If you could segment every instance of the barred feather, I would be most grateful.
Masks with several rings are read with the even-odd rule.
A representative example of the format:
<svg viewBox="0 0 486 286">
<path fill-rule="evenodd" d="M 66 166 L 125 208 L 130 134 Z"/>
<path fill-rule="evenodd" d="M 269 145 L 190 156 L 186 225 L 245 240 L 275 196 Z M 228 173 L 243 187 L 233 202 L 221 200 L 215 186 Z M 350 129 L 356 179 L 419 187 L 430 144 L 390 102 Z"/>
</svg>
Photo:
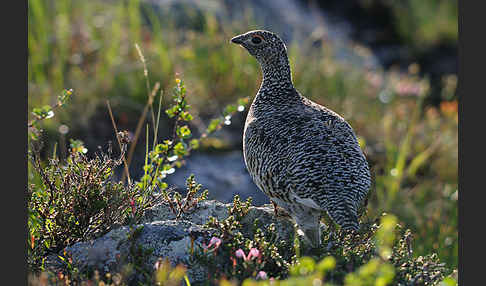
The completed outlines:
<svg viewBox="0 0 486 286">
<path fill-rule="evenodd" d="M 232 41 L 245 47 L 260 63 L 263 74 L 262 84 L 248 112 L 243 137 L 243 150 L 246 166 L 255 184 L 279 206 L 285 209 L 296 221 L 314 246 L 320 243 L 319 220 L 321 212 L 326 211 L 330 218 L 343 228 L 355 230 L 359 229 L 358 212 L 370 188 L 371 180 L 368 163 L 359 145 L 354 132 L 350 125 L 338 114 L 302 96 L 293 86 L 285 45 L 279 37 L 271 32 L 258 30 L 235 37 Z M 262 37 L 263 43 L 257 40 L 251 41 L 256 36 Z"/>
</svg>

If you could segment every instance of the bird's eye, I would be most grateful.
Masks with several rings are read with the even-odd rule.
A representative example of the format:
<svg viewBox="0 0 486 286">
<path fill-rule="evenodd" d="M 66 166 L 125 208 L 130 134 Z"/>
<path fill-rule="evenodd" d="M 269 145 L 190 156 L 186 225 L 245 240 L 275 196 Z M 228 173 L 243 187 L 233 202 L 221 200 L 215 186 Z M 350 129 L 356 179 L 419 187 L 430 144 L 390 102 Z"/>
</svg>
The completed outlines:
<svg viewBox="0 0 486 286">
<path fill-rule="evenodd" d="M 262 43 L 263 40 L 262 39 L 260 36 L 254 36 L 253 38 L 252 36 L 251 42 L 254 44 L 258 44 Z"/>
</svg>

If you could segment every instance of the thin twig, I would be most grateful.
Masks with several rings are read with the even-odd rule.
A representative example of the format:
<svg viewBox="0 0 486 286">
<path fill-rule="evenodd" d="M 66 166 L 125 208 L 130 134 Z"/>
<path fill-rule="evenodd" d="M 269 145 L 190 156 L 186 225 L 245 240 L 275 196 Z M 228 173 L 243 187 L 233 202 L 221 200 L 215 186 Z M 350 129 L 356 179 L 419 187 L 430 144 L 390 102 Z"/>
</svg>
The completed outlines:
<svg viewBox="0 0 486 286">
<path fill-rule="evenodd" d="M 161 108 L 163 101 L 163 90 L 162 88 L 160 92 L 159 103 L 157 116 L 157 120 L 155 126 L 154 134 L 153 149 L 155 149 L 155 146 L 157 142 L 158 135 L 158 131 L 160 119 Z"/>
<path fill-rule="evenodd" d="M 64 105 L 65 103 L 64 98 L 65 100 L 65 97 L 61 97 L 63 98 L 62 100 L 58 100 L 56 104 L 51 106 L 51 111 L 54 112 L 54 110 Z M 47 118 L 40 118 L 36 117 L 27 123 L 28 128 L 33 128 L 35 123 L 43 120 Z M 73 92 L 71 88 L 70 90 L 65 90 L 67 96 L 71 96 Z"/>
<path fill-rule="evenodd" d="M 152 104 L 156 93 L 160 86 L 159 82 L 157 82 L 154 87 L 154 88 L 150 94 L 147 103 L 144 108 L 143 112 L 138 121 L 133 140 L 132 141 L 129 149 L 127 161 L 128 166 L 130 166 L 135 148 L 140 135 L 141 129 L 147 115 L 149 108 Z M 124 175 L 121 180 L 124 181 L 125 177 Z"/>
<path fill-rule="evenodd" d="M 106 101 L 110 117 L 115 131 L 115 135 L 120 148 L 120 152 L 124 152 L 123 151 L 122 145 L 119 138 L 118 133 L 117 127 L 115 122 L 114 119 L 109 101 L 108 99 L 107 101 Z M 124 155 L 122 156 L 125 168 L 124 178 L 126 174 L 128 181 L 129 186 L 131 183 L 127 161 L 126 162 L 125 157 Z M 123 181 L 125 179 L 122 179 L 122 183 Z"/>
<path fill-rule="evenodd" d="M 29 120 L 27 127 L 28 125 L 28 129 L 29 128 L 33 127 L 35 123 L 41 121 L 45 119 L 46 118 L 35 118 L 30 121 Z M 63 105 L 63 104 L 58 102 L 58 103 L 54 104 L 56 105 L 51 106 L 51 110 L 53 111 Z"/>
</svg>

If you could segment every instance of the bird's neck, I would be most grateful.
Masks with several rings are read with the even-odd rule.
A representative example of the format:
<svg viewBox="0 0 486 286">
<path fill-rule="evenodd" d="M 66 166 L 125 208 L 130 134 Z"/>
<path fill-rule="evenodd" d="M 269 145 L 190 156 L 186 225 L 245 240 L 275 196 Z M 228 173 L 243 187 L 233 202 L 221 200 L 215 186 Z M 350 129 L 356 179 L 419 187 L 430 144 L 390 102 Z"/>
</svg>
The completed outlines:
<svg viewBox="0 0 486 286">
<path fill-rule="evenodd" d="M 286 54 L 285 53 L 265 61 L 260 61 L 260 63 L 263 75 L 263 80 L 258 93 L 254 100 L 254 104 L 258 105 L 262 104 L 264 106 L 269 104 L 273 106 L 279 105 L 291 105 L 300 100 L 300 96 L 293 86 L 289 62 Z"/>
<path fill-rule="evenodd" d="M 260 63 L 263 75 L 263 79 L 262 86 L 269 86 L 275 87 L 288 88 L 293 87 L 289 62 L 286 53 L 282 53 L 272 58 L 265 60 L 261 60 Z"/>
</svg>

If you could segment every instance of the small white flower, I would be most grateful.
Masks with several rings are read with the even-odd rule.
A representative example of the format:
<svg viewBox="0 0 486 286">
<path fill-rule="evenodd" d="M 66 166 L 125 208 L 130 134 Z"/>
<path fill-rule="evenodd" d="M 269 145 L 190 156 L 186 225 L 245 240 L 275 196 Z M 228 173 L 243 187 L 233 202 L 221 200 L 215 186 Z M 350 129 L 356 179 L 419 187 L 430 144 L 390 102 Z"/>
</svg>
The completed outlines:
<svg viewBox="0 0 486 286">
<path fill-rule="evenodd" d="M 178 156 L 176 155 L 169 157 L 166 159 L 170 162 L 174 162 L 173 161 L 177 160 Z"/>
<path fill-rule="evenodd" d="M 51 112 L 50 110 L 45 118 L 47 119 L 50 118 L 54 116 L 54 112 L 51 110 Z"/>
</svg>

